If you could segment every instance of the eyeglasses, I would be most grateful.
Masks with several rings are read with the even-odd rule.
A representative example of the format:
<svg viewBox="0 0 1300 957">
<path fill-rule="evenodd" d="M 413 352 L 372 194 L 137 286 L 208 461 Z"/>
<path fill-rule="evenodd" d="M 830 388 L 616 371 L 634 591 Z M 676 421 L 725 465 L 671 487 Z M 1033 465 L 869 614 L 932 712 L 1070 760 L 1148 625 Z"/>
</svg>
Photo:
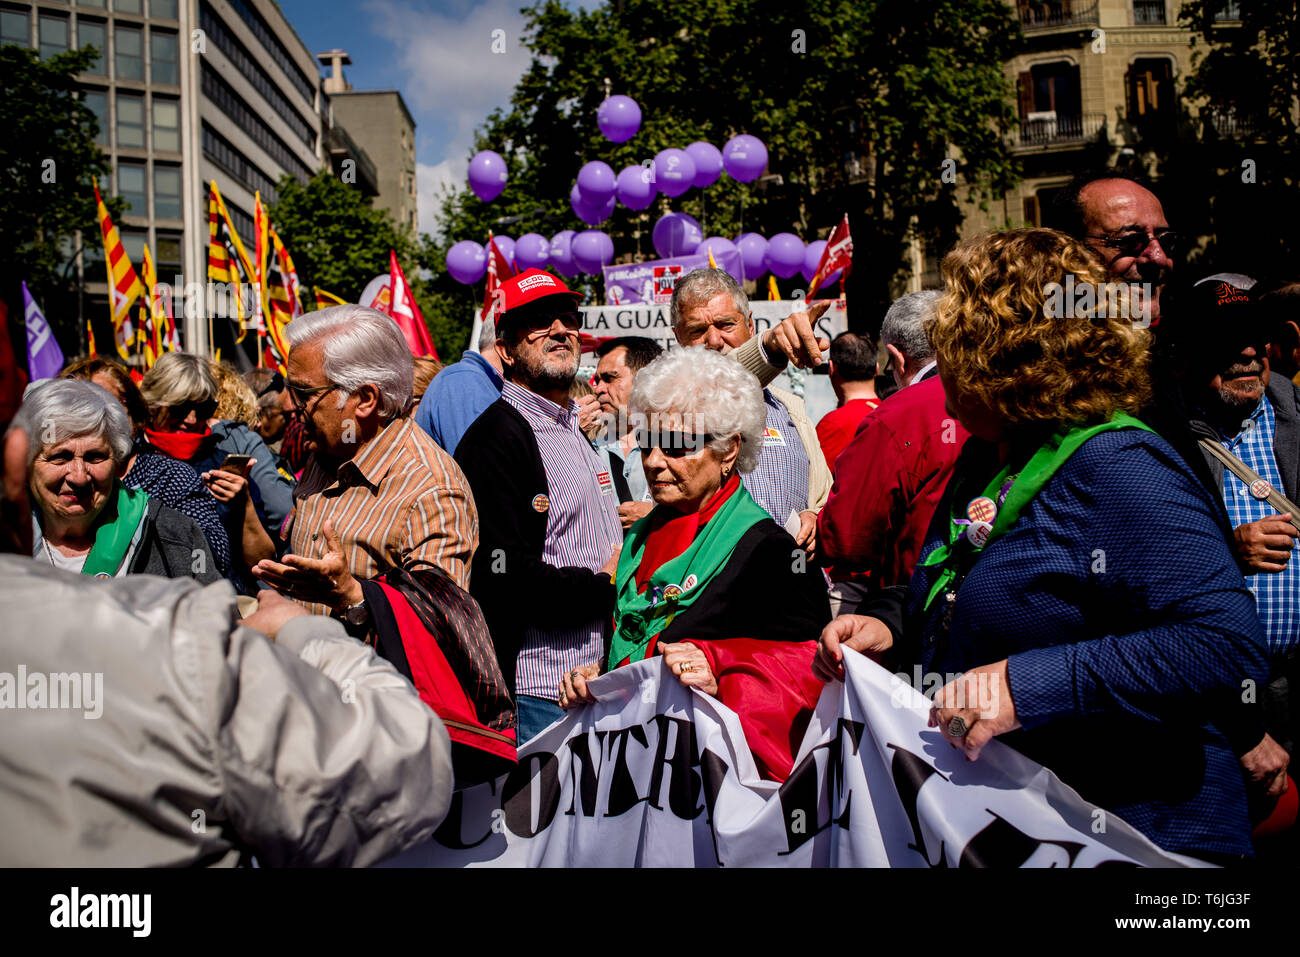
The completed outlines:
<svg viewBox="0 0 1300 957">
<path fill-rule="evenodd" d="M 667 458 L 678 458 L 701 451 L 715 440 L 715 436 L 709 433 L 703 434 L 675 432 L 662 432 L 655 435 L 649 435 L 638 438 L 638 445 L 643 458 L 648 457 L 655 448 L 659 448 Z"/>
<path fill-rule="evenodd" d="M 280 372 L 275 371 L 267 386 L 258 393 L 258 399 L 271 393 L 278 393 L 283 391 L 285 387 L 285 382 L 283 377 Z"/>
<path fill-rule="evenodd" d="M 210 400 L 189 401 L 170 407 L 170 414 L 176 421 L 183 422 L 193 411 L 197 421 L 204 422 L 215 415 L 218 403 L 214 398 Z"/>
<path fill-rule="evenodd" d="M 287 388 L 290 395 L 291 402 L 296 410 L 300 412 L 305 412 L 312 398 L 323 395 L 339 387 L 335 385 L 328 385 L 316 387 L 303 387 L 288 383 Z"/>
<path fill-rule="evenodd" d="M 1099 236 L 1088 236 L 1087 239 L 1096 240 L 1106 247 L 1116 249 L 1121 256 L 1137 258 L 1149 247 L 1153 240 L 1157 242 L 1167 256 L 1172 256 L 1177 248 L 1181 246 L 1183 241 L 1182 235 L 1170 229 L 1162 229 L 1151 232 L 1128 232 L 1117 237 Z"/>
</svg>

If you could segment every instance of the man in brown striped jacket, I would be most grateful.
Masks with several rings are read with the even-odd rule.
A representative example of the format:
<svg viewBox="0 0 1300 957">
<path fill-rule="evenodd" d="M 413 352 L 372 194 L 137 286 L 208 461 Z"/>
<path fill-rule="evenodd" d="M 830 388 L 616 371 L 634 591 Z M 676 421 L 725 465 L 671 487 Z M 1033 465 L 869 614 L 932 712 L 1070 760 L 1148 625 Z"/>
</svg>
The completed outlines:
<svg viewBox="0 0 1300 957">
<path fill-rule="evenodd" d="M 252 574 L 313 611 L 341 617 L 354 635 L 368 630 L 368 616 L 359 579 L 373 578 L 394 566 L 412 570 L 436 566 L 467 590 L 470 564 L 478 539 L 478 516 L 469 487 L 458 465 L 408 417 L 414 362 L 402 333 L 391 317 L 357 305 L 342 305 L 301 316 L 288 327 L 290 346 L 287 386 L 295 411 L 316 448 L 295 491 L 296 509 L 283 535 L 292 547 L 281 563 L 263 559 Z"/>
</svg>

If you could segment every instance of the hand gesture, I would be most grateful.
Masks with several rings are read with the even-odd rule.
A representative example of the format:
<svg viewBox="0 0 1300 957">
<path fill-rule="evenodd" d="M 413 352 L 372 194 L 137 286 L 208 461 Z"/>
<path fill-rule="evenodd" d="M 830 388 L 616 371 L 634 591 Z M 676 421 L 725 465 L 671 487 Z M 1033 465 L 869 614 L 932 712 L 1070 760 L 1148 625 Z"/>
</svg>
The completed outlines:
<svg viewBox="0 0 1300 957">
<path fill-rule="evenodd" d="M 798 368 L 816 367 L 822 363 L 822 351 L 828 351 L 831 343 L 826 339 L 817 337 L 814 331 L 815 323 L 829 307 L 830 303 L 824 301 L 804 311 L 795 312 L 763 335 L 762 345 L 769 355 L 783 354 Z"/>
<path fill-rule="evenodd" d="M 1295 540 L 1300 533 L 1289 521 L 1291 512 L 1241 525 L 1234 529 L 1234 535 L 1240 560 L 1255 572 L 1276 573 L 1283 571 L 1291 556 Z"/>
<path fill-rule="evenodd" d="M 254 613 L 241 620 L 239 624 L 259 631 L 274 640 L 282 626 L 290 620 L 308 614 L 301 605 L 282 597 L 273 590 L 263 589 L 258 596 L 258 608 Z"/>
<path fill-rule="evenodd" d="M 824 629 L 818 641 L 818 650 L 813 662 L 813 673 L 823 681 L 844 678 L 843 648 L 848 648 L 874 658 L 893 646 L 893 636 L 884 622 L 876 618 L 849 614 L 836 617 Z"/>
<path fill-rule="evenodd" d="M 816 512 L 811 510 L 805 510 L 799 513 L 800 523 L 799 533 L 795 537 L 795 542 L 811 556 L 816 544 L 817 521 L 818 517 Z"/>
<path fill-rule="evenodd" d="M 282 563 L 267 559 L 259 561 L 250 571 L 254 576 L 289 597 L 301 602 L 324 604 L 337 612 L 360 602 L 364 596 L 360 584 L 350 571 L 343 548 L 334 532 L 332 523 L 327 520 L 323 528 L 327 549 L 322 559 L 313 559 L 293 554 L 286 554 Z"/>
<path fill-rule="evenodd" d="M 663 656 L 666 667 L 684 686 L 696 688 L 706 694 L 717 697 L 718 689 L 716 679 L 709 666 L 707 658 L 697 646 L 689 642 L 658 644 L 658 652 Z"/>
<path fill-rule="evenodd" d="M 241 474 L 220 470 L 206 471 L 200 476 L 215 499 L 226 504 L 231 504 L 243 498 L 247 493 L 248 479 L 251 469 L 257 462 L 254 458 L 248 462 Z"/>
<path fill-rule="evenodd" d="M 601 422 L 601 408 L 598 399 L 593 395 L 583 395 L 575 399 L 578 407 L 578 422 L 579 430 L 586 433 Z"/>
</svg>

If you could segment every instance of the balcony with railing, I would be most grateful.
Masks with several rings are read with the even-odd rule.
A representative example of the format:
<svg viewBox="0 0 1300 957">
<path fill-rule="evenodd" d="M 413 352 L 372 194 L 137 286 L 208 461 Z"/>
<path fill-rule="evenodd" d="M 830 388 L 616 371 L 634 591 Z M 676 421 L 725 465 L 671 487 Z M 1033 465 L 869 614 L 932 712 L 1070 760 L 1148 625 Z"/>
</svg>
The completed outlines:
<svg viewBox="0 0 1300 957">
<path fill-rule="evenodd" d="M 1017 9 L 1023 31 L 1027 34 L 1047 30 L 1076 28 L 1086 26 L 1094 26 L 1099 23 L 1098 12 L 1098 0 L 1087 3 L 1080 0 L 1018 0 Z"/>
<path fill-rule="evenodd" d="M 1018 151 L 1037 149 L 1070 148 L 1082 146 L 1095 141 L 1106 128 L 1106 115 L 1100 112 L 1071 115 L 1058 115 L 1053 112 L 1029 113 L 1021 122 L 1020 129 L 1012 136 L 1011 149 Z"/>
</svg>

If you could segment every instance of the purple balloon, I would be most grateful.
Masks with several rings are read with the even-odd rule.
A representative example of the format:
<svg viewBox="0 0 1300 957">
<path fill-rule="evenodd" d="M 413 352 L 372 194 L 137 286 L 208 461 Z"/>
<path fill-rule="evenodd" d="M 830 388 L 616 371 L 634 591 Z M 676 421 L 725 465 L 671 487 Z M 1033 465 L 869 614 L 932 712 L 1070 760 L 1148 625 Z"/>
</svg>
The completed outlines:
<svg viewBox="0 0 1300 957">
<path fill-rule="evenodd" d="M 724 168 L 731 177 L 740 182 L 749 182 L 758 178 L 767 167 L 768 155 L 766 147 L 758 138 L 748 134 L 741 134 L 734 137 L 725 144 L 722 152 Z"/>
<path fill-rule="evenodd" d="M 469 163 L 468 177 L 471 188 L 479 199 L 485 202 L 490 202 L 499 196 L 506 186 L 508 175 L 506 163 L 499 154 L 490 150 L 484 150 L 475 155 Z"/>
<path fill-rule="evenodd" d="M 622 95 L 614 95 L 602 102 L 597 112 L 597 124 L 603 135 L 608 139 L 616 143 L 625 142 L 637 133 L 641 125 L 642 115 L 639 105 L 629 97 Z"/>
<path fill-rule="evenodd" d="M 806 247 L 803 267 L 801 271 L 805 281 L 809 282 L 813 280 L 827 244 L 827 240 L 815 240 Z M 838 269 L 827 275 L 818 288 L 827 288 L 837 282 L 843 271 Z M 811 288 L 808 292 L 810 296 L 818 291 Z"/>
<path fill-rule="evenodd" d="M 446 267 L 449 274 L 457 281 L 463 284 L 472 284 L 480 280 L 486 271 L 487 259 L 485 248 L 474 241 L 461 241 L 451 246 L 446 255 Z"/>
<path fill-rule="evenodd" d="M 745 233 L 735 239 L 735 245 L 740 253 L 746 278 L 758 278 L 765 270 L 765 260 L 769 242 L 762 236 L 756 233 Z"/>
<path fill-rule="evenodd" d="M 571 246 L 572 240 L 576 234 L 574 230 L 565 230 L 556 234 L 551 241 L 549 255 L 551 265 L 566 278 L 572 278 L 578 274 L 578 270 L 572 259 Z"/>
<path fill-rule="evenodd" d="M 733 265 L 739 267 L 741 263 L 738 249 L 732 241 L 720 236 L 711 236 L 702 240 L 696 251 L 697 256 L 711 252 L 719 267 L 729 271 L 728 266 Z M 743 281 L 743 275 L 736 275 L 735 278 Z M 738 272 L 744 271 L 738 268 Z"/>
<path fill-rule="evenodd" d="M 515 242 L 514 255 L 520 271 L 532 268 L 545 269 L 549 262 L 550 256 L 550 243 L 545 237 L 535 233 L 526 233 Z"/>
<path fill-rule="evenodd" d="M 512 266 L 514 265 L 515 241 L 511 238 L 505 235 L 494 235 L 493 238 L 499 251 Z"/>
<path fill-rule="evenodd" d="M 670 212 L 661 217 L 653 227 L 652 240 L 655 250 L 661 258 L 670 258 L 695 253 L 703 237 L 702 230 L 698 222 L 688 215 L 680 212 Z"/>
<path fill-rule="evenodd" d="M 576 216 L 586 224 L 594 226 L 606 220 L 612 213 L 616 204 L 616 198 L 611 195 L 606 203 L 598 206 L 593 206 L 584 200 L 576 182 L 570 193 L 570 204 Z"/>
<path fill-rule="evenodd" d="M 695 164 L 696 172 L 692 185 L 699 188 L 705 188 L 712 185 L 720 176 L 723 166 L 723 158 L 721 152 L 710 143 L 700 141 L 688 145 L 685 150 Z"/>
<path fill-rule="evenodd" d="M 789 279 L 801 270 L 804 260 L 804 242 L 792 233 L 780 233 L 770 238 L 765 263 L 766 269 L 782 279 Z"/>
<path fill-rule="evenodd" d="M 641 166 L 627 166 L 617 175 L 617 199 L 628 209 L 638 211 L 648 208 L 654 201 L 657 191 L 651 171 Z"/>
<path fill-rule="evenodd" d="M 657 153 L 654 162 L 657 189 L 665 196 L 674 197 L 681 195 L 692 187 L 696 174 L 695 164 L 688 153 L 681 149 L 670 148 Z"/>
<path fill-rule="evenodd" d="M 593 161 L 584 165 L 580 170 L 577 177 L 577 187 L 580 195 L 585 204 L 596 209 L 603 207 L 616 192 L 616 177 L 611 167 L 602 161 Z"/>
<path fill-rule="evenodd" d="M 593 275 L 600 275 L 602 267 L 612 262 L 614 251 L 613 240 L 601 230 L 586 230 L 573 237 L 571 248 L 573 261 L 581 271 Z"/>
</svg>

